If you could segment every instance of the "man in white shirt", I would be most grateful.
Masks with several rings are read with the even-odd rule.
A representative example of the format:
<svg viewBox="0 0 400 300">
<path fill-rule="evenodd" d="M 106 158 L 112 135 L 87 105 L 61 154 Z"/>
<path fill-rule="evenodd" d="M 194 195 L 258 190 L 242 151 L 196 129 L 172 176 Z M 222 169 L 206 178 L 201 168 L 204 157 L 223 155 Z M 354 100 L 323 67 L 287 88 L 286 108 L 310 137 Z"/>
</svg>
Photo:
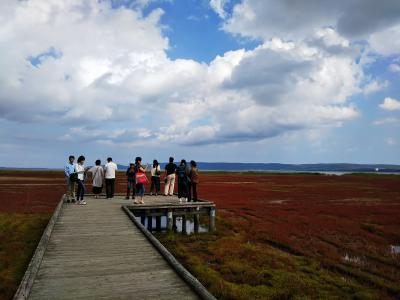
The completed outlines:
<svg viewBox="0 0 400 300">
<path fill-rule="evenodd" d="M 115 181 L 116 175 L 117 165 L 113 162 L 111 157 L 109 157 L 108 159 L 107 157 L 107 162 L 104 167 L 105 174 L 106 194 L 107 199 L 110 199 L 114 197 L 115 185 Z"/>
</svg>

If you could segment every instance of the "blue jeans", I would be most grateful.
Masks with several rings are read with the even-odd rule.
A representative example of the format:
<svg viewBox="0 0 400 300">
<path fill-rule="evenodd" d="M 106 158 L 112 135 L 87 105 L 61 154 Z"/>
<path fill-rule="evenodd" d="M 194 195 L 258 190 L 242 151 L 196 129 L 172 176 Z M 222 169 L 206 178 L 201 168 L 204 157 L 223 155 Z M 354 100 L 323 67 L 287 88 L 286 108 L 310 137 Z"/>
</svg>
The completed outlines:
<svg viewBox="0 0 400 300">
<path fill-rule="evenodd" d="M 78 186 L 77 193 L 76 198 L 77 196 L 77 201 L 82 200 L 83 200 L 85 191 L 84 181 L 82 180 L 78 180 Z"/>
<path fill-rule="evenodd" d="M 141 196 L 141 198 L 144 194 L 145 190 L 144 184 L 142 183 L 138 184 L 136 184 L 136 196 Z"/>
</svg>

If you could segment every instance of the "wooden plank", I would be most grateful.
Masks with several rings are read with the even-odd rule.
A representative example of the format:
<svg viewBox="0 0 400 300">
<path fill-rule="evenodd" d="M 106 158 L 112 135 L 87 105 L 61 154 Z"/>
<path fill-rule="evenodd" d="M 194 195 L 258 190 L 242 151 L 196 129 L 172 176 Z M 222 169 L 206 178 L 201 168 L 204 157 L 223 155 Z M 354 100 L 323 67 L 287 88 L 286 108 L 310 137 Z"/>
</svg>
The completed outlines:
<svg viewBox="0 0 400 300">
<path fill-rule="evenodd" d="M 154 247 L 149 242 L 147 238 L 137 229 L 123 212 L 120 206 L 132 203 L 118 196 L 112 200 L 88 198 L 86 207 L 74 204 L 65 204 L 55 224 L 39 269 L 33 283 L 29 299 L 150 299 L 154 298 L 165 299 L 198 299 L 197 295 L 188 285 L 171 267 Z M 153 205 L 159 205 L 162 198 L 152 200 Z"/>
</svg>

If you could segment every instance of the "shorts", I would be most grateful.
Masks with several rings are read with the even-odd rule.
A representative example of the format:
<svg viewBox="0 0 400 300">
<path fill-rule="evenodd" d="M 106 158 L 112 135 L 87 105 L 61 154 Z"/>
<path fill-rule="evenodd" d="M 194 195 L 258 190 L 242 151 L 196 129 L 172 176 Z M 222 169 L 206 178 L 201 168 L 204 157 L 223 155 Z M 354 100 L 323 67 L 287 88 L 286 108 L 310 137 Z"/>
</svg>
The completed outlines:
<svg viewBox="0 0 400 300">
<path fill-rule="evenodd" d="M 143 196 L 145 191 L 145 189 L 144 184 L 136 184 L 136 196 Z"/>
</svg>

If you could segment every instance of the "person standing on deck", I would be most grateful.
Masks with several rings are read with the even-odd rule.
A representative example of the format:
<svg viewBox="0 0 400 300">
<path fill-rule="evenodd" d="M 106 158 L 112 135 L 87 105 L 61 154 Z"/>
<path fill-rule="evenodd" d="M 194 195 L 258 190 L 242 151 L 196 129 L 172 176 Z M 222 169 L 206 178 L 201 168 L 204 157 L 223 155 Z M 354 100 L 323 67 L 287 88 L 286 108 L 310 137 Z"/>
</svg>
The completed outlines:
<svg viewBox="0 0 400 300">
<path fill-rule="evenodd" d="M 76 173 L 75 168 L 75 163 L 74 165 L 75 158 L 72 154 L 71 156 L 70 154 L 68 163 L 65 165 L 64 170 L 67 186 L 66 199 L 66 203 L 75 202 L 75 181 L 71 180 L 70 176 L 72 175 L 70 174 Z"/>
<path fill-rule="evenodd" d="M 86 205 L 86 202 L 84 201 L 85 185 L 84 187 L 85 173 L 85 166 L 84 168 L 85 157 L 81 155 L 81 156 L 78 157 L 76 168 L 76 172 L 78 173 L 78 186 L 76 199 L 78 205 Z"/>
<path fill-rule="evenodd" d="M 96 199 L 99 198 L 99 194 L 102 192 L 104 177 L 104 171 L 102 167 L 101 166 L 101 159 L 100 161 L 99 159 L 95 161 L 95 166 L 94 166 L 87 171 L 92 174 L 92 180 L 93 178 L 92 187 L 92 191 L 95 196 L 94 196 Z"/>
<path fill-rule="evenodd" d="M 132 197 L 133 201 L 135 198 L 136 189 L 135 170 L 135 163 L 133 162 L 131 162 L 126 172 L 127 180 L 127 193 L 125 199 L 129 200 L 130 198 L 130 193 L 132 190 Z"/>
<path fill-rule="evenodd" d="M 136 192 L 136 196 L 140 197 L 140 201 L 138 203 L 135 199 L 134 204 L 144 204 L 144 200 L 143 199 L 145 191 L 145 185 L 148 181 L 147 177 L 145 173 L 147 169 L 143 167 L 141 163 L 142 162 L 142 158 L 140 157 L 136 157 L 135 160 L 135 164 Z"/>
<path fill-rule="evenodd" d="M 190 163 L 189 179 L 188 184 L 188 200 L 189 202 L 193 200 L 193 202 L 197 202 L 197 186 L 199 182 L 198 174 L 198 170 L 196 162 L 192 160 Z"/>
<path fill-rule="evenodd" d="M 169 158 L 169 162 L 165 167 L 165 176 L 166 174 L 165 183 L 164 196 L 168 196 L 166 195 L 172 196 L 174 191 L 175 179 L 175 173 L 178 165 L 174 164 L 174 158 L 172 157 Z"/>
<path fill-rule="evenodd" d="M 178 194 L 179 202 L 187 202 L 188 194 L 188 177 L 189 173 L 185 159 L 182 159 L 180 164 L 176 172 L 178 177 Z"/>
<path fill-rule="evenodd" d="M 156 197 L 160 191 L 160 179 L 161 171 L 160 166 L 157 160 L 153 160 L 153 165 L 151 169 L 151 182 L 150 195 L 152 195 L 154 189 L 155 195 Z"/>
<path fill-rule="evenodd" d="M 117 165 L 113 162 L 111 157 L 107 157 L 107 162 L 104 167 L 105 174 L 106 192 L 106 198 L 111 200 L 114 196 L 115 188 L 115 183 L 116 175 Z"/>
</svg>

